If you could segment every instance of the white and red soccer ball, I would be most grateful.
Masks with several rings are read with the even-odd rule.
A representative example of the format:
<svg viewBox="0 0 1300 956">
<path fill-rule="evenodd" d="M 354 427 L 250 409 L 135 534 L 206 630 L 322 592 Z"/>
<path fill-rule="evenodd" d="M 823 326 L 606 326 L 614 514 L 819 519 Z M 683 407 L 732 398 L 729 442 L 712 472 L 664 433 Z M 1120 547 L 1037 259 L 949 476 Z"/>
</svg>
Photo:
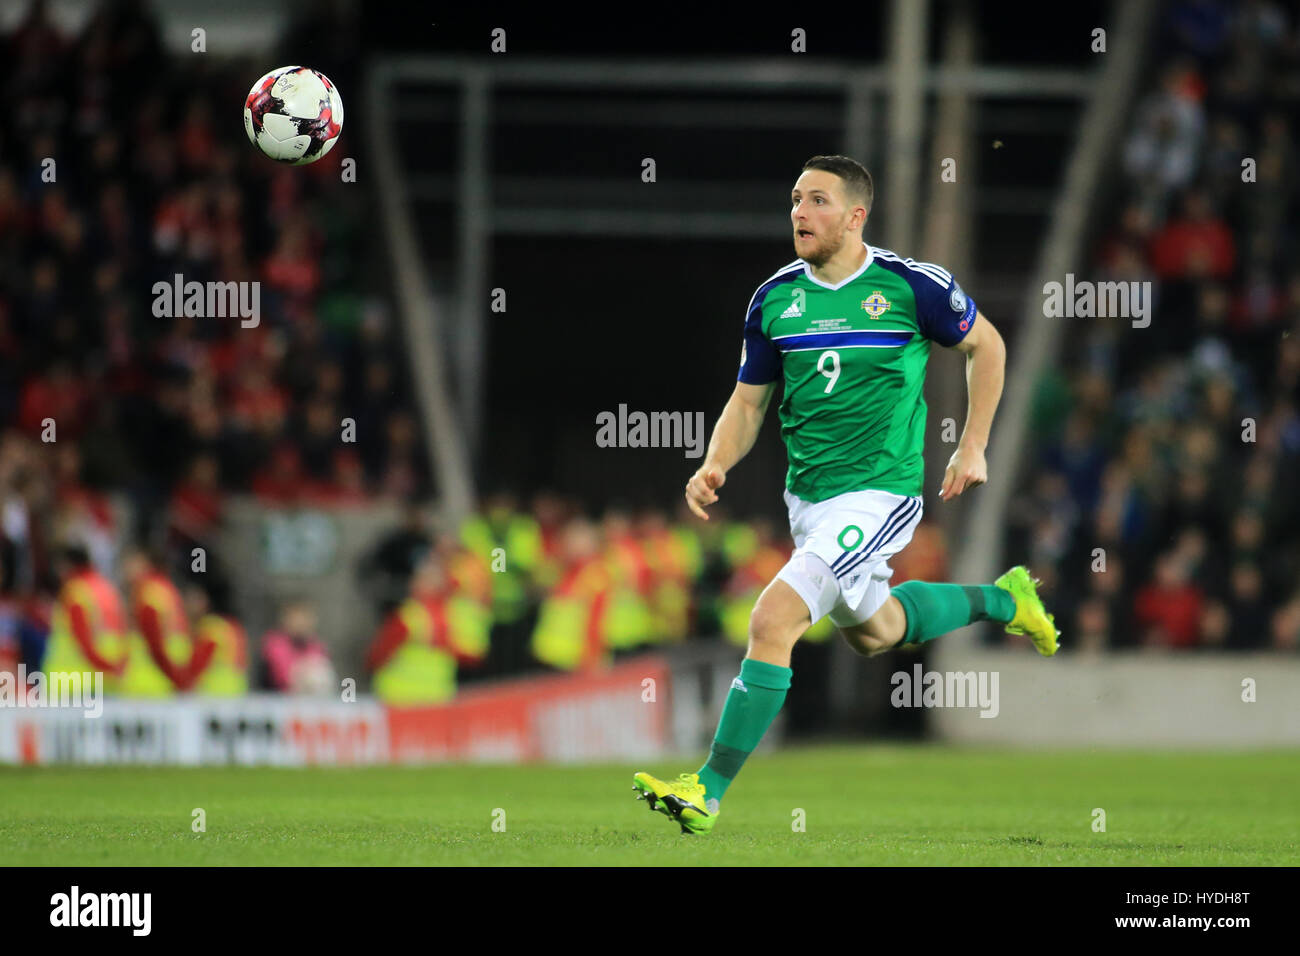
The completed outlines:
<svg viewBox="0 0 1300 956">
<path fill-rule="evenodd" d="M 278 161 L 298 165 L 310 164 L 328 153 L 340 134 L 344 119 L 343 105 L 338 90 L 324 74 L 306 67 L 286 66 L 269 72 L 256 82 L 245 99 L 244 124 L 249 140 L 267 156 Z"/>
</svg>

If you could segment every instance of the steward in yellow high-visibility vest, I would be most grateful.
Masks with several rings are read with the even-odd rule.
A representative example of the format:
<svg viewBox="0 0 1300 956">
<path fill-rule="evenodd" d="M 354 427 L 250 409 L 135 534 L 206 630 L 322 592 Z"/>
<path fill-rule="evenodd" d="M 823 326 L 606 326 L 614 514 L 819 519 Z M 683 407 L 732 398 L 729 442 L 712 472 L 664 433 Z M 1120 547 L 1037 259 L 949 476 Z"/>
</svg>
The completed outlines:
<svg viewBox="0 0 1300 956">
<path fill-rule="evenodd" d="M 570 560 L 567 546 L 572 526 L 567 504 L 555 494 L 541 491 L 533 500 L 530 511 L 531 519 L 536 522 L 539 537 L 540 551 L 537 563 L 531 574 L 532 585 L 540 591 L 549 591 L 557 587 Z"/>
<path fill-rule="evenodd" d="M 759 535 L 751 523 L 742 521 L 729 521 L 722 527 L 719 537 L 720 550 L 725 563 L 733 571 L 749 562 L 757 552 L 760 546 Z"/>
<path fill-rule="evenodd" d="M 191 672 L 204 666 L 211 651 L 200 651 L 192 639 L 180 592 L 154 561 L 139 549 L 128 553 L 124 561 L 124 572 L 131 591 L 131 617 L 135 626 L 128 639 L 128 663 L 119 688 L 124 697 L 169 697 L 178 690 L 187 690 L 192 682 Z"/>
<path fill-rule="evenodd" d="M 612 576 L 605 562 L 598 556 L 590 556 L 579 560 L 569 567 L 554 590 L 542 602 L 537 623 L 532 638 L 532 652 L 539 661 L 562 670 L 596 670 L 609 664 L 609 646 L 605 629 L 605 611 L 613 585 Z"/>
<path fill-rule="evenodd" d="M 518 621 L 526 614 L 534 577 L 543 559 L 543 550 L 540 526 L 531 516 L 514 511 L 513 502 L 503 501 L 490 502 L 485 514 L 472 516 L 461 526 L 461 541 L 474 554 L 487 561 L 491 571 L 493 617 L 496 623 L 509 624 Z"/>
<path fill-rule="evenodd" d="M 213 651 L 207 664 L 198 674 L 192 686 L 195 693 L 203 695 L 233 697 L 242 696 L 248 692 L 247 661 L 247 639 L 242 626 L 232 618 L 214 613 L 201 616 L 194 627 L 199 647 L 210 645 Z"/>
<path fill-rule="evenodd" d="M 185 587 L 184 602 L 187 617 L 193 622 L 194 653 L 182 687 L 203 696 L 237 697 L 246 694 L 249 688 L 246 632 L 237 620 L 214 609 L 214 602 L 206 587 L 190 581 Z"/>
<path fill-rule="evenodd" d="M 649 600 L 654 630 L 666 642 L 679 642 L 685 639 L 691 624 L 692 598 L 691 586 L 697 579 L 702 568 L 698 537 L 681 528 L 670 529 L 660 512 L 647 512 L 641 519 L 639 531 L 647 563 L 651 569 L 652 584 Z"/>
<path fill-rule="evenodd" d="M 458 539 L 448 536 L 438 541 L 438 557 L 446 571 L 450 588 L 463 598 L 474 600 L 490 610 L 493 598 L 493 577 L 488 561 L 459 543 Z"/>
<path fill-rule="evenodd" d="M 565 568 L 559 580 L 541 604 L 530 646 L 534 657 L 545 664 L 563 670 L 599 671 L 610 664 L 613 650 L 625 650 L 644 642 L 653 631 L 648 606 L 638 588 L 644 570 L 648 582 L 648 570 L 631 550 L 602 547 L 599 531 L 588 521 L 576 518 L 566 529 L 560 553 Z"/>
<path fill-rule="evenodd" d="M 71 546 L 63 549 L 56 560 L 63 582 L 54 607 L 42 667 L 47 676 L 57 673 L 103 673 L 105 692 L 117 693 L 119 679 L 125 668 L 127 657 L 126 622 L 118 592 L 111 582 L 94 570 L 85 547 Z"/>
<path fill-rule="evenodd" d="M 704 548 L 700 533 L 695 529 L 683 524 L 677 524 L 669 527 L 669 533 L 674 541 L 674 546 L 687 579 L 692 582 L 698 580 L 704 569 Z"/>
<path fill-rule="evenodd" d="M 603 627 L 606 644 L 614 651 L 627 651 L 644 644 L 660 642 L 664 636 L 657 628 L 650 602 L 653 593 L 654 577 L 642 543 L 632 532 L 631 524 L 620 513 L 611 512 L 605 519 L 606 544 L 603 559 L 610 573 L 611 589 L 605 601 Z"/>
<path fill-rule="evenodd" d="M 491 612 L 480 602 L 462 595 L 450 587 L 450 582 L 436 559 L 428 559 L 417 571 L 412 593 L 385 621 L 367 657 L 367 666 L 372 671 L 372 691 L 385 703 L 396 706 L 414 706 L 444 703 L 456 695 L 458 665 L 482 661 L 489 651 Z"/>
</svg>

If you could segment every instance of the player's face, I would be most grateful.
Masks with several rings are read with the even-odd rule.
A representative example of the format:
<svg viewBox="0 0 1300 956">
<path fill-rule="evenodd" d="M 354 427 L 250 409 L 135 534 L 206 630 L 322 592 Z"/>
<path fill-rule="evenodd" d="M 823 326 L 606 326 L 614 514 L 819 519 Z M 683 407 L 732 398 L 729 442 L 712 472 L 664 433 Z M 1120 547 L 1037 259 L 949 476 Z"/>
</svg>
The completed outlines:
<svg viewBox="0 0 1300 956">
<path fill-rule="evenodd" d="M 791 193 L 791 217 L 796 255 L 814 266 L 822 266 L 835 255 L 849 238 L 848 224 L 852 211 L 844 197 L 840 177 L 824 170 L 806 170 L 800 175 Z"/>
</svg>

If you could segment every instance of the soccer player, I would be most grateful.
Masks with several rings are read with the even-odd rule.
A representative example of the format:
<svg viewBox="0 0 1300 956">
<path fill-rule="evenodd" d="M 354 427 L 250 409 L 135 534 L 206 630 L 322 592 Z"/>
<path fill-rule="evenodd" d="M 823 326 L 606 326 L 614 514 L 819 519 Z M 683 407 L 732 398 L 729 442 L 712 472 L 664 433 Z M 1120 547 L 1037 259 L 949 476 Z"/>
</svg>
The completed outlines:
<svg viewBox="0 0 1300 956">
<path fill-rule="evenodd" d="M 1011 633 L 1028 634 L 1041 655 L 1055 654 L 1059 635 L 1025 567 L 1016 566 L 988 586 L 909 581 L 890 589 L 888 560 L 909 542 L 922 513 L 923 446 L 926 418 L 922 389 L 931 340 L 967 354 L 968 408 L 964 431 L 945 473 L 939 497 L 946 502 L 987 481 L 984 452 L 1003 382 L 1006 349 L 997 331 L 945 269 L 866 244 L 861 235 L 873 202 L 873 181 L 864 166 L 846 156 L 817 156 L 807 161 L 790 194 L 795 259 L 758 286 L 746 311 L 738 382 L 715 427 L 705 460 L 686 485 L 686 502 L 704 520 L 731 468 L 754 446 L 777 377 L 783 377 L 784 395 L 779 411 L 789 464 L 785 496 L 796 551 L 758 598 L 750 618 L 747 654 L 728 694 L 708 760 L 700 770 L 668 783 L 643 772 L 633 776 L 637 796 L 681 825 L 683 833 L 711 831 L 728 787 L 781 708 L 791 681 L 791 650 L 802 634 L 828 613 L 854 651 L 870 656 L 904 643 L 921 643 L 976 621 L 998 621 Z"/>
</svg>

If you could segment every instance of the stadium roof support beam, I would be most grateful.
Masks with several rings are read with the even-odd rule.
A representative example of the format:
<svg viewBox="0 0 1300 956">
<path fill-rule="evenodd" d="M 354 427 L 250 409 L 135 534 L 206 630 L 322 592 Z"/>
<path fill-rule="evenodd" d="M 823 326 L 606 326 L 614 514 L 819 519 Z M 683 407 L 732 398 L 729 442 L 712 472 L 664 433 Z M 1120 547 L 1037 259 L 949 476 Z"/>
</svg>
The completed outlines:
<svg viewBox="0 0 1300 956">
<path fill-rule="evenodd" d="M 1030 407 L 1040 371 L 1055 363 L 1070 326 L 1062 321 L 1044 319 L 1042 287 L 1051 280 L 1061 281 L 1066 273 L 1079 270 L 1090 215 L 1096 212 L 1094 198 L 1107 160 L 1113 156 L 1128 113 L 1127 106 L 1140 77 L 1141 56 L 1157 10 L 1155 0 L 1126 0 L 1116 4 L 1115 27 L 1109 31 L 1109 48 L 1102 60 L 1066 172 L 1022 313 L 1022 326 L 1006 377 L 1004 393 L 987 456 L 989 477 L 955 565 L 955 581 L 989 581 L 1003 569 L 1003 532 L 1022 467 L 1028 432 Z M 941 642 L 940 655 L 960 649 L 960 643 L 973 639 L 972 628 L 960 637 Z"/>
<path fill-rule="evenodd" d="M 848 86 L 845 102 L 843 122 L 844 130 L 844 154 L 852 157 L 863 158 L 869 163 L 874 162 L 874 145 L 870 134 L 873 117 L 872 112 L 872 92 L 868 86 L 853 79 Z"/>
<path fill-rule="evenodd" d="M 697 91 L 701 89 L 815 92 L 836 92 L 852 82 L 871 92 L 886 93 L 893 87 L 889 68 L 814 64 L 791 65 L 790 59 L 762 59 L 741 63 L 673 63 L 670 70 L 657 60 L 563 61 L 510 57 L 494 61 L 490 67 L 492 84 L 499 88 L 623 88 Z M 975 96 L 1012 97 L 1021 100 L 1036 98 L 1086 97 L 1091 91 L 1093 79 L 1088 72 L 1075 69 L 975 66 L 968 68 L 922 68 L 925 90 L 941 93 L 959 90 Z M 383 58 L 371 70 L 386 82 L 434 82 L 457 85 L 481 63 L 471 57 L 429 57 L 411 55 Z"/>
<path fill-rule="evenodd" d="M 455 337 L 456 370 L 465 439 L 471 466 L 478 453 L 483 415 L 483 370 L 486 335 L 487 283 L 493 210 L 489 191 L 490 77 L 486 70 L 479 68 L 465 76 L 462 92 L 460 151 L 460 192 L 455 203 L 460 251 L 457 270 L 458 313 L 459 319 Z"/>
<path fill-rule="evenodd" d="M 889 20 L 890 73 L 894 77 L 889 89 L 888 128 L 888 188 L 884 214 L 889 248 L 913 249 L 918 206 L 917 193 L 920 171 L 925 100 L 926 38 L 930 7 L 928 0 L 893 0 Z"/>
<path fill-rule="evenodd" d="M 375 182 L 391 254 L 399 312 L 404 329 L 414 384 L 420 407 L 424 441 L 444 517 L 454 522 L 470 513 L 475 502 L 470 465 L 463 430 L 457 419 L 439 341 L 440 314 L 430 293 L 420 256 L 411 207 L 395 147 L 396 140 L 386 134 L 393 122 L 386 93 L 391 77 L 380 67 L 370 72 L 368 83 L 368 138 L 376 169 Z"/>
<path fill-rule="evenodd" d="M 976 151 L 972 148 L 975 106 L 973 98 L 964 90 L 956 89 L 939 94 L 929 156 L 919 162 L 927 197 L 918 258 L 944 265 L 956 277 L 973 276 L 972 215 L 976 190 Z M 927 401 L 932 424 L 950 416 L 961 423 L 966 403 L 966 356 L 951 350 L 931 347 L 926 383 Z M 976 32 L 969 1 L 954 2 L 943 19 L 943 62 L 950 67 L 969 67 L 976 59 Z M 930 478 L 927 489 L 934 495 L 956 445 L 942 440 L 927 442 L 926 473 Z M 936 509 L 938 522 L 947 541 L 957 541 L 961 518 L 968 517 L 957 509 L 942 506 Z M 951 163 L 956 180 L 945 181 L 943 177 L 945 163 Z M 927 434 L 934 437 L 936 430 L 931 426 Z"/>
</svg>

